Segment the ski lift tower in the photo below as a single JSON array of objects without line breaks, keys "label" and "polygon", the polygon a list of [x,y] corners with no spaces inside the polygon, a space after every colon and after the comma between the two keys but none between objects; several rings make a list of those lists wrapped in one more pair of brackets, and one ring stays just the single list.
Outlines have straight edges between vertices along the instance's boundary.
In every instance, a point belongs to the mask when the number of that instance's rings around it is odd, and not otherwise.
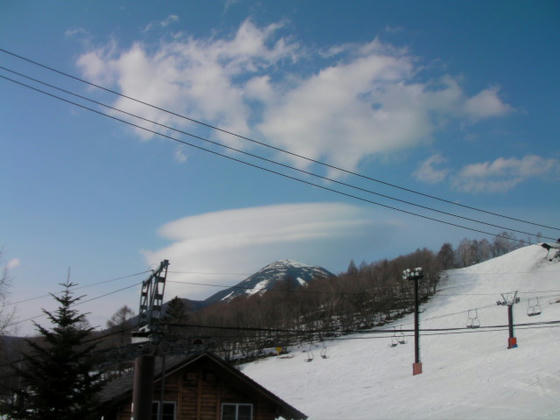
[{"label": "ski lift tower", "polygon": [[157,344],[161,338],[161,334],[159,322],[161,318],[166,279],[169,262],[168,260],[163,260],[157,270],[155,270],[149,278],[143,282],[140,296],[140,300],[138,320],[138,329],[132,335],[132,343],[152,342]]},{"label": "ski lift tower", "polygon": [[519,303],[520,299],[517,295],[518,291],[507,293],[501,293],[502,299],[496,302],[498,306],[508,306],[508,322],[509,328],[508,349],[517,348],[518,346],[516,337],[514,336],[513,315],[513,304]]},{"label": "ski lift tower", "polygon": [[[159,322],[161,317],[167,271],[169,264],[169,260],[163,260],[157,270],[155,270],[149,278],[143,282],[140,297],[140,303],[138,321],[138,329],[132,335],[132,344],[144,343],[158,344],[161,339],[161,327]],[[135,360],[133,390],[132,420],[151,420],[154,370],[155,359],[153,350],[148,354],[139,355]]]},{"label": "ski lift tower", "polygon": [[423,279],[424,275],[422,267],[418,267],[414,269],[408,269],[404,270],[402,276],[404,280],[409,280],[414,281],[415,301],[415,314],[414,318],[415,334],[415,361],[413,364],[413,376],[417,375],[422,373],[422,364],[420,360],[419,333],[419,294],[418,285],[419,281]]}]

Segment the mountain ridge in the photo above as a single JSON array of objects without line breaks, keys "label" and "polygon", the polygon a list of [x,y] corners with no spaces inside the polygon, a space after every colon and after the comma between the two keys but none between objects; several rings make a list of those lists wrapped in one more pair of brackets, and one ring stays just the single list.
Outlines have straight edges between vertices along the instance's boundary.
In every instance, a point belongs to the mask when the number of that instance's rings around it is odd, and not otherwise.
[{"label": "mountain ridge", "polygon": [[[322,267],[309,265],[290,259],[285,259],[272,262],[263,267],[245,279],[226,289],[217,292],[203,300],[192,300],[187,298],[179,297],[185,305],[193,311],[197,311],[220,302],[228,302],[240,296],[250,296],[256,294],[262,295],[272,289],[285,280],[289,282],[288,287],[293,288],[306,287],[313,280],[317,278],[326,278],[335,277],[334,274]],[[163,305],[165,311],[169,301]]]},{"label": "mountain ridge", "polygon": [[286,259],[284,260],[278,260],[267,265],[262,268],[255,273],[230,288],[217,292],[203,301],[209,305],[221,301],[229,301],[240,296],[250,296],[256,294],[263,294],[277,286],[280,282],[285,281],[289,282],[288,286],[296,288],[306,286],[313,280],[317,278],[325,278],[334,277],[334,274],[323,268],[318,266],[312,266],[292,260]]}]

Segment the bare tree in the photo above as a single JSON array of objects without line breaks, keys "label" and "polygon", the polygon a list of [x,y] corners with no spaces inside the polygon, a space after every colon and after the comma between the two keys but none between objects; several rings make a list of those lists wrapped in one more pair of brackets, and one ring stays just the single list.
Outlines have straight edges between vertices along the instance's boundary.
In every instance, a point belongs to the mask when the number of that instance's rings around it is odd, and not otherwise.
[{"label": "bare tree", "polygon": [[[8,290],[10,285],[9,278],[8,267],[5,265],[0,274],[0,336],[4,335],[7,331],[12,320],[14,315],[14,309],[7,300]],[[0,254],[0,261],[1,259],[1,252]]]},{"label": "bare tree", "polygon": [[437,255],[437,258],[441,268],[445,270],[451,268],[453,268],[454,264],[454,251],[452,245],[449,243],[444,243],[441,248]]},{"label": "bare tree", "polygon": [[119,345],[125,344],[128,340],[128,335],[127,333],[129,329],[129,321],[135,314],[133,310],[126,305],[125,305],[118,310],[117,310],[107,322],[107,328],[119,333]]}]

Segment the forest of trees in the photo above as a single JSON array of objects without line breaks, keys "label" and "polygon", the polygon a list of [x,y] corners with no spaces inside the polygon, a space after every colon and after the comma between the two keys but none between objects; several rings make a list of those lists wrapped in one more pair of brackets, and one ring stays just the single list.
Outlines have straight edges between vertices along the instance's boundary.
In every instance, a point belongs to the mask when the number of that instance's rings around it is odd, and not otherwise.
[{"label": "forest of trees", "polygon": [[[200,337],[225,357],[250,358],[267,348],[284,347],[293,344],[321,340],[326,337],[366,328],[377,327],[413,311],[413,284],[402,279],[402,270],[422,266],[426,275],[420,286],[420,298],[425,301],[436,292],[443,270],[468,266],[510,252],[522,244],[505,233],[496,237],[494,241],[463,239],[455,250],[450,243],[444,243],[437,253],[425,248],[390,260],[386,259],[370,263],[363,262],[358,266],[352,260],[346,271],[332,278],[314,280],[306,287],[295,287],[288,281],[280,283],[272,290],[263,295],[241,296],[226,303],[219,303],[193,313],[188,307],[182,309],[181,323],[192,325],[206,325],[233,329],[215,329],[174,327],[174,340],[187,337]],[[253,327],[263,331],[234,330],[240,327]],[[181,305],[180,299],[175,305]]]}]

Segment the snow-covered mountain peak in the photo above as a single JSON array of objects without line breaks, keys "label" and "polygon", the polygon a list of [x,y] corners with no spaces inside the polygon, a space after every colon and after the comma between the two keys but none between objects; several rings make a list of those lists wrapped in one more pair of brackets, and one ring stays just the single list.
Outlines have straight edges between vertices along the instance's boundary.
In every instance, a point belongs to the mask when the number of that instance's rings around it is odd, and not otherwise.
[{"label": "snow-covered mountain peak", "polygon": [[236,285],[226,290],[217,293],[206,300],[207,303],[213,303],[219,301],[229,301],[235,298],[243,295],[248,296],[265,293],[275,287],[281,282],[287,281],[290,288],[305,287],[311,281],[316,278],[327,278],[333,276],[333,274],[321,267],[308,265],[292,260],[286,259],[276,261],[267,265],[255,273]]},{"label": "snow-covered mountain peak", "polygon": [[285,259],[283,260],[279,260],[269,264],[261,269],[260,271],[272,269],[281,269],[290,267],[301,268],[312,268],[312,266],[293,260],[289,259]]}]

